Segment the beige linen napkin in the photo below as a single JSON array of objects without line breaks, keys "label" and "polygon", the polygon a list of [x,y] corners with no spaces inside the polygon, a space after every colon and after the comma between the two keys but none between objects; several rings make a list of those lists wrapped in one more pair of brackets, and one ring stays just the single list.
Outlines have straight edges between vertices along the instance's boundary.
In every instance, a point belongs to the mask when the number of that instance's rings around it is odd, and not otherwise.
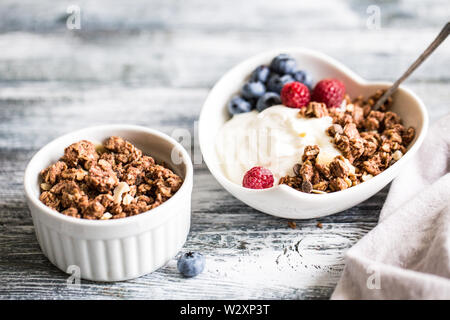
[{"label": "beige linen napkin", "polygon": [[418,153],[406,166],[392,184],[388,196],[380,214],[379,224],[346,253],[346,266],[331,299],[450,299],[450,126],[450,113],[431,127],[428,135]]}]

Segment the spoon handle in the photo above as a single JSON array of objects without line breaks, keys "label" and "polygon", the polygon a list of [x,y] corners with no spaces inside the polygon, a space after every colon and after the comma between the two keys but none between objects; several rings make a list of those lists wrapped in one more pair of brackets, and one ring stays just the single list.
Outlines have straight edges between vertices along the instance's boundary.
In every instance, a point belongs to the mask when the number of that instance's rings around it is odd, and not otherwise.
[{"label": "spoon handle", "polygon": [[427,59],[430,54],[446,39],[449,34],[450,30],[450,22],[447,23],[435,39],[428,47],[418,58],[406,71],[382,96],[377,102],[373,108],[374,110],[378,110],[384,103],[395,91],[399,86],[417,67],[421,65],[423,61]]}]

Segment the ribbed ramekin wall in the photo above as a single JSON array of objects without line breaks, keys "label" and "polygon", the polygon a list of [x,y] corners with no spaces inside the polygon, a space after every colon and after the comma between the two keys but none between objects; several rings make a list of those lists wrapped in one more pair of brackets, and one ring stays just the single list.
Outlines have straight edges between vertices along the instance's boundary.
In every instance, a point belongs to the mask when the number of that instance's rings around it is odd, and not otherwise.
[{"label": "ribbed ramekin wall", "polygon": [[151,272],[162,266],[175,256],[185,243],[190,227],[190,209],[185,212],[176,214],[162,224],[137,235],[115,239],[95,240],[72,236],[62,233],[49,227],[37,218],[33,216],[33,221],[38,241],[45,256],[62,271],[67,272],[68,267],[72,265],[78,266],[81,273],[81,278],[96,281],[120,281],[138,277]]}]

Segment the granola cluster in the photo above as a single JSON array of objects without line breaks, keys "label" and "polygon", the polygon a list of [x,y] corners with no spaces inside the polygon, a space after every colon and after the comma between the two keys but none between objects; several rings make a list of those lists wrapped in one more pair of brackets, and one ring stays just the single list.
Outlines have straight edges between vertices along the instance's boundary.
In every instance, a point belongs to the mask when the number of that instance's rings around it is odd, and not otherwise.
[{"label": "granola cluster", "polygon": [[327,109],[325,103],[310,102],[307,107],[301,109],[300,116],[309,117],[319,117],[330,116],[333,120],[333,125],[327,129],[327,133],[332,139],[337,149],[341,151],[342,156],[337,156],[327,166],[316,162],[320,150],[317,145],[305,147],[302,162],[293,166],[295,176],[285,176],[280,179],[280,184],[286,184],[298,190],[308,193],[318,193],[333,192],[349,188],[365,181],[379,174],[403,156],[408,146],[415,136],[415,129],[411,127],[405,129],[400,118],[395,112],[389,111],[392,101],[390,97],[378,111],[373,109],[376,102],[384,92],[380,90],[366,100],[361,96],[351,101],[347,94],[345,98],[345,111],[338,108]]},{"label": "granola cluster", "polygon": [[154,208],[170,198],[180,187],[183,180],[169,169],[156,163],[152,157],[143,155],[141,151],[129,142],[119,137],[112,136],[107,139],[104,144],[96,147],[93,143],[83,140],[75,143],[66,148],[60,160],[47,168],[41,171],[42,182],[40,199],[45,205],[66,215],[78,218],[107,220],[136,215]]}]

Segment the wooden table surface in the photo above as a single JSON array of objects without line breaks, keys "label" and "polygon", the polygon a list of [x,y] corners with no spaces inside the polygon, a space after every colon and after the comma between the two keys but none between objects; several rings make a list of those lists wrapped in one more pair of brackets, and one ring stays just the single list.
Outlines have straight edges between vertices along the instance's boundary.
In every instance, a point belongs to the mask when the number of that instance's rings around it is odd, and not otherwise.
[{"label": "wooden table surface", "polygon": [[[427,1],[424,5],[419,1],[316,1],[304,2],[283,0],[266,2],[256,0],[196,1],[76,1],[81,10],[81,30],[69,30],[66,25],[67,9],[72,1],[1,0],[0,5],[0,299],[174,299],[181,298],[204,299],[328,299],[343,269],[345,251],[375,226],[389,187],[361,204],[344,212],[317,220],[296,221],[296,229],[288,228],[288,221],[263,214],[245,205],[226,192],[213,178],[204,164],[196,164],[192,205],[192,227],[184,249],[198,251],[206,255],[207,267],[204,273],[194,279],[183,279],[177,271],[175,259],[154,273],[130,281],[115,283],[97,283],[82,280],[80,288],[67,287],[67,275],[56,268],[43,256],[37,243],[29,211],[25,202],[22,184],[24,169],[31,156],[46,143],[63,134],[79,128],[105,123],[126,123],[147,126],[172,134],[177,127],[189,130],[192,135],[192,152],[199,152],[194,125],[208,91],[223,73],[241,60],[259,52],[277,47],[302,46],[322,51],[341,61],[365,78],[372,80],[395,80],[432,40],[449,17],[448,0]],[[420,96],[427,106],[432,121],[449,112],[449,83],[450,47],[448,41],[405,83]],[[367,21],[376,8],[367,6],[376,4],[380,10],[380,28],[367,27]],[[319,220],[324,227],[316,227]]]}]

